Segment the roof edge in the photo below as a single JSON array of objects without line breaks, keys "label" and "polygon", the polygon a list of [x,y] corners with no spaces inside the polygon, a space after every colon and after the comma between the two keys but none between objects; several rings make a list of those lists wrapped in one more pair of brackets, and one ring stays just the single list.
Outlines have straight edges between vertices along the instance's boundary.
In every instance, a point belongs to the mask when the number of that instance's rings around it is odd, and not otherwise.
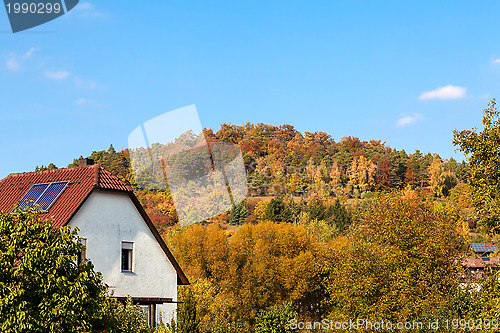
[{"label": "roof edge", "polygon": [[173,266],[177,273],[177,281],[178,285],[190,285],[190,283],[183,271],[164,241],[160,235],[142,206],[137,198],[133,192],[128,192],[131,199],[153,234],[155,238],[166,255],[171,262]]}]

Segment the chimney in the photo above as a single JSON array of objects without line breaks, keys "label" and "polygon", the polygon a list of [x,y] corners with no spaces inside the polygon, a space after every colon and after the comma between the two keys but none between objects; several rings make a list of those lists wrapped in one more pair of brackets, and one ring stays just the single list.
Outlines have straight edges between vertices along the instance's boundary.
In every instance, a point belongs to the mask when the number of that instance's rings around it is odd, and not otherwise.
[{"label": "chimney", "polygon": [[79,159],[79,166],[83,166],[94,165],[94,160],[89,158],[81,158],[83,159]]}]

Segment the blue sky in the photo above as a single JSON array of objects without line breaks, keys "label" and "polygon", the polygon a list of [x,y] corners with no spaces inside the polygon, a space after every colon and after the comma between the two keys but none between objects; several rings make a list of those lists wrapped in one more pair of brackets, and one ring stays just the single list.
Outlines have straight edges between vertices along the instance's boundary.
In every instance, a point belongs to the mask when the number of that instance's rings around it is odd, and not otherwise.
[{"label": "blue sky", "polygon": [[358,136],[363,140],[380,139],[390,146],[410,153],[417,149],[460,159],[452,144],[452,129],[466,129],[481,125],[482,112],[491,98],[499,96],[500,82],[500,21],[494,18],[500,10],[499,1],[342,1],[256,1],[246,2],[224,1],[158,1],[130,2],[108,0],[97,2],[82,2],[70,13],[46,24],[24,32],[12,34],[4,9],[0,10],[0,112],[1,116],[0,141],[0,178],[12,172],[32,171],[37,165],[53,163],[62,168],[81,155],[108,148],[111,143],[118,149],[126,148],[129,133],[143,122],[169,111],[195,103],[203,126],[217,129],[223,121],[241,125],[247,122],[294,125],[300,131],[325,131],[338,140],[345,136]]}]

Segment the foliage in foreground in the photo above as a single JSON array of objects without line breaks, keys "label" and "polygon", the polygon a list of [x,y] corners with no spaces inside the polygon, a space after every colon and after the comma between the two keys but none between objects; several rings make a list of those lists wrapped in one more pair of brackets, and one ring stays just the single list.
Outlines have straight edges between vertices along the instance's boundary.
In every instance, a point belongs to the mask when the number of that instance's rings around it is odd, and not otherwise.
[{"label": "foliage in foreground", "polygon": [[290,303],[285,302],[285,303],[277,305],[272,306],[267,310],[262,310],[258,313],[256,318],[255,333],[292,333],[293,331],[289,326],[291,320],[297,317],[297,313],[292,310]]},{"label": "foliage in foreground", "polygon": [[[455,305],[460,281],[459,257],[465,240],[464,218],[454,202],[435,202],[432,196],[422,196],[413,191],[403,191],[384,195],[379,195],[362,205],[353,205],[355,220],[344,233],[340,234],[329,216],[321,216],[320,201],[307,204],[299,214],[297,222],[261,222],[257,225],[245,224],[233,233],[227,233],[218,225],[194,225],[184,228],[172,229],[167,237],[174,254],[192,281],[192,291],[200,321],[199,332],[253,332],[257,329],[266,332],[285,330],[285,313],[293,313],[293,317],[301,321],[312,321],[328,318],[337,320],[359,318],[393,320],[426,320],[468,316],[471,312],[460,313]],[[267,206],[258,204],[259,214],[264,219]],[[280,306],[286,303],[291,305],[286,312]]]},{"label": "foliage in foreground", "polygon": [[350,245],[341,251],[334,251],[328,254],[329,276],[326,283],[329,296],[326,302],[331,309],[331,317],[336,319],[365,318],[373,320],[381,319],[396,321],[403,319],[414,320],[423,320],[433,316],[449,306],[449,296],[458,288],[459,264],[459,251],[464,241],[460,227],[450,215],[435,209],[433,204],[414,194],[403,196],[392,194],[379,198],[371,208],[364,213],[362,224],[351,237]]},{"label": "foliage in foreground", "polygon": [[298,310],[305,312],[314,307],[321,284],[315,257],[317,250],[313,240],[302,227],[286,223],[279,224],[270,222],[266,222],[255,225],[245,224],[230,237],[217,225],[196,225],[172,230],[169,240],[172,249],[181,266],[185,268],[192,282],[193,295],[196,300],[201,332],[252,332],[258,312],[278,303],[289,302],[298,305]]},{"label": "foliage in foreground", "polygon": [[463,152],[468,156],[468,163],[471,175],[468,181],[472,188],[472,196],[474,204],[479,214],[480,223],[487,227],[490,232],[495,233],[500,233],[500,167],[500,156],[499,152],[500,142],[500,112],[497,110],[495,98],[488,104],[488,108],[483,111],[484,115],[482,121],[484,128],[481,132],[477,133],[477,129],[459,131],[455,130],[453,143]]},{"label": "foliage in foreground", "polygon": [[25,213],[18,209],[14,214],[4,213],[0,215],[0,331],[5,332],[89,332],[103,325],[103,305],[106,301],[106,288],[101,280],[101,276],[93,270],[93,265],[87,261],[78,266],[76,259],[82,248],[78,241],[77,231],[66,227],[54,229],[50,221],[41,221],[39,214],[32,211]]},{"label": "foliage in foreground", "polygon": [[40,214],[33,211],[24,212],[17,209],[14,214],[0,213],[0,331],[7,333],[20,333],[39,332],[43,333],[68,332],[111,332],[115,333],[136,332],[144,333],[149,332],[140,310],[130,304],[126,306],[117,303],[107,296],[107,286],[103,283],[100,273],[95,272],[92,263],[88,260],[78,264],[77,258],[82,249],[76,230],[69,227],[53,228],[51,220],[42,220]]}]

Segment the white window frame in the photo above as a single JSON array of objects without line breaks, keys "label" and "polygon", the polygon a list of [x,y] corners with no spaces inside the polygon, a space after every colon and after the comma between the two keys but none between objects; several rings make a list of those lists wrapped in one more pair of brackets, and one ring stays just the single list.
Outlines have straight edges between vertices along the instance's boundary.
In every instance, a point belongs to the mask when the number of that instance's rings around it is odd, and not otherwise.
[{"label": "white window frame", "polygon": [[[133,272],[134,258],[134,243],[129,241],[122,241],[121,246],[121,271],[125,273],[129,273]],[[123,260],[124,255],[124,251],[128,251],[128,269],[124,269]]]}]

